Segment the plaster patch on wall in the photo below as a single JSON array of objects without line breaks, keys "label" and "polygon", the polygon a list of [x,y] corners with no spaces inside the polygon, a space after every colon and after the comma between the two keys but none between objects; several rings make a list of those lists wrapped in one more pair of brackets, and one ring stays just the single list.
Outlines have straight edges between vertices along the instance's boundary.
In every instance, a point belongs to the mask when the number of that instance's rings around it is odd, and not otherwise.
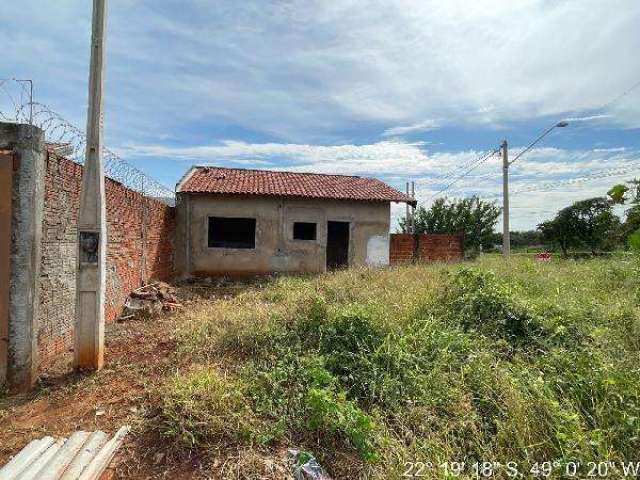
[{"label": "plaster patch on wall", "polygon": [[299,262],[294,258],[284,252],[280,251],[275,255],[271,256],[269,264],[271,269],[276,272],[292,270],[296,270]]},{"label": "plaster patch on wall", "polygon": [[378,266],[389,264],[389,235],[377,235],[369,238],[367,245],[367,256],[366,261],[367,265]]}]

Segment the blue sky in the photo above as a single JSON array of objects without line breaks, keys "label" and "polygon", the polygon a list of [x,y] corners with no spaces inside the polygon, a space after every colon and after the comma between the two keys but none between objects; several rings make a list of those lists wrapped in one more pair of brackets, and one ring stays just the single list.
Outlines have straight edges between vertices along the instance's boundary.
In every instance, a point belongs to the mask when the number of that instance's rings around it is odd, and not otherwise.
[{"label": "blue sky", "polygon": [[[548,126],[569,117],[571,126],[554,131],[542,144],[512,166],[512,192],[613,168],[630,168],[640,163],[640,87],[606,108],[601,107],[640,80],[640,3],[636,0],[476,0],[314,1],[110,0],[108,21],[105,111],[105,143],[130,162],[171,187],[192,163],[376,176],[401,189],[407,180],[416,180],[418,200],[426,202],[449,181],[441,178],[508,138],[512,156]],[[33,78],[36,98],[80,127],[85,125],[91,2],[70,0],[46,1],[5,2],[0,10],[1,77]],[[529,229],[575,199],[604,194],[611,184],[640,174],[638,170],[618,177],[567,185],[549,191],[513,193],[512,228]],[[490,199],[501,191],[500,159],[494,156],[446,192],[452,197],[475,193]],[[397,205],[393,210],[394,219],[403,209]]]}]

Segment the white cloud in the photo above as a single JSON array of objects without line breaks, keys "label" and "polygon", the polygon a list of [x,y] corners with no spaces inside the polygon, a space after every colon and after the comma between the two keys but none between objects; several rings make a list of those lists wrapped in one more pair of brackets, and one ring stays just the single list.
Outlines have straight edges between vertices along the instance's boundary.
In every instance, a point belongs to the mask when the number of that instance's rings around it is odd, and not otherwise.
[{"label": "white cloud", "polygon": [[597,148],[593,149],[593,152],[622,152],[626,151],[626,147],[615,147],[613,148]]},{"label": "white cloud", "polygon": [[[266,133],[292,142],[342,142],[350,140],[344,129],[363,122],[373,122],[380,130],[411,129],[427,118],[444,119],[448,125],[491,124],[598,108],[637,81],[640,59],[637,53],[640,37],[640,1],[617,0],[614,7],[600,0],[526,0],[515,2],[508,0],[397,0],[393,2],[369,2],[353,0],[264,2],[259,0],[217,2],[215,9],[206,1],[177,2],[123,1],[110,3],[107,45],[107,132],[120,140],[165,135],[192,122],[214,121]],[[44,2],[26,0],[18,5],[7,2],[0,39],[4,48],[3,67],[9,74],[35,79],[38,98],[56,106],[64,95],[65,105],[57,108],[71,118],[83,118],[85,109],[90,13],[86,2]],[[627,126],[640,126],[640,97],[637,90],[606,112],[599,119]]]},{"label": "white cloud", "polygon": [[[381,176],[397,186],[415,178],[423,201],[445,184],[435,177],[466,164],[481,155],[476,127],[505,128],[528,128],[539,116],[568,117],[575,126],[563,130],[563,140],[572,145],[571,132],[596,127],[640,127],[640,87],[603,112],[597,109],[639,80],[640,4],[637,0],[615,0],[615,6],[600,0],[447,0],[396,0],[390,3],[355,0],[218,1],[213,9],[210,1],[156,2],[149,0],[121,0],[110,4],[106,50],[105,134],[108,145],[126,145],[119,150],[127,158],[142,158],[145,170],[157,156],[195,162]],[[34,79],[37,100],[48,104],[78,125],[84,125],[88,75],[90,2],[47,2],[28,0],[2,4],[0,40],[3,47],[3,75]],[[598,149],[535,149],[512,166],[513,188],[623,164],[638,157],[633,145],[608,136]],[[451,194],[499,192],[500,160],[495,156],[450,189]],[[391,137],[424,132],[440,124],[459,129],[454,152],[441,152],[423,142],[408,142]],[[527,206],[542,209],[562,206],[562,194],[527,194]],[[566,199],[596,193],[597,181],[564,193]],[[533,218],[514,211],[514,223],[529,221]],[[168,141],[193,146],[169,147]],[[375,141],[380,132],[386,141]]]},{"label": "white cloud", "polygon": [[383,136],[387,137],[390,136],[400,136],[409,133],[421,132],[433,130],[439,128],[440,125],[434,120],[430,119],[426,120],[406,126],[399,126],[386,129],[383,133]]},{"label": "white cloud", "polygon": [[453,165],[456,155],[445,154],[437,159],[430,157],[424,149],[425,144],[421,142],[384,141],[365,145],[329,145],[258,143],[226,140],[216,145],[185,147],[168,147],[161,145],[131,145],[118,151],[123,156],[141,156],[164,157],[199,163],[237,163],[241,161],[248,165],[254,162],[263,165],[267,162],[272,162],[272,168],[284,168],[291,170],[345,174],[360,174],[374,172],[379,175],[392,175],[401,172],[404,176],[434,172],[449,164]]},{"label": "white cloud", "polygon": [[578,122],[588,122],[597,120],[601,120],[608,119],[612,118],[612,115],[608,114],[599,114],[597,115],[592,115],[580,117],[571,117],[564,119],[565,121],[573,123]]},{"label": "white cloud", "polygon": [[[590,197],[604,196],[612,185],[628,180],[640,174],[640,151],[628,151],[617,149],[603,149],[571,151],[553,148],[533,149],[528,155],[512,166],[510,177],[511,201],[511,228],[515,230],[525,230],[533,228],[539,223],[553,217],[557,211],[575,201]],[[481,166],[475,171],[452,186],[445,194],[451,197],[460,197],[475,194],[488,200],[495,200],[500,206],[502,201],[502,184],[501,163],[499,159],[494,158]],[[418,202],[429,205],[435,193],[444,186],[441,182],[428,178],[426,182],[418,181],[416,185]],[[599,178],[593,178],[573,184],[564,182],[568,180],[586,176],[596,172],[610,172],[616,175]],[[521,192],[524,190],[543,186],[549,184],[555,185],[553,189],[544,191]],[[396,208],[396,217],[403,215],[402,211]]]},{"label": "white cloud", "polygon": [[[234,163],[246,165],[270,165],[274,168],[283,168],[325,173],[352,174],[368,173],[372,175],[411,178],[423,185],[445,183],[458,176],[482,156],[483,152],[471,150],[452,152],[428,150],[429,145],[424,142],[408,142],[393,140],[361,145],[329,145],[270,143],[251,143],[233,140],[225,140],[217,144],[196,146],[132,145],[116,150],[122,157],[160,157],[192,163],[209,164]],[[510,168],[512,182],[542,178],[559,179],[596,170],[619,168],[639,160],[640,152],[623,148],[579,150],[568,150],[550,147],[533,148]],[[494,175],[501,176],[501,160],[498,155],[494,154],[481,163],[461,181],[457,189],[479,188]],[[523,147],[514,146],[512,150],[517,151]]]},{"label": "white cloud", "polygon": [[[306,144],[251,143],[227,140],[217,145],[186,147],[167,147],[159,145],[131,145],[119,153],[132,157],[146,156],[171,158],[180,161],[222,165],[266,168],[323,173],[352,174],[379,177],[401,190],[406,181],[414,180],[416,184],[416,196],[421,204],[429,205],[434,194],[446,187],[483,153],[475,151],[441,152],[427,150],[428,145],[418,142],[388,141],[365,145],[349,145],[329,146]],[[544,147],[534,149],[512,166],[509,179],[513,198],[512,224],[514,229],[528,229],[552,215],[561,208],[578,199],[604,195],[612,184],[633,177],[636,171],[640,173],[640,151],[621,149],[566,150],[557,148]],[[474,194],[486,199],[500,200],[502,184],[501,159],[495,154],[471,172],[451,185],[444,194],[451,197],[466,196]],[[524,189],[584,176],[594,172],[609,171],[619,172],[624,167],[627,171],[617,176],[591,180],[574,185],[568,184],[550,191],[516,193]],[[404,213],[401,207],[392,209],[394,222]],[[456,172],[452,177],[441,178],[450,172]],[[513,147],[516,151],[523,147]]]}]

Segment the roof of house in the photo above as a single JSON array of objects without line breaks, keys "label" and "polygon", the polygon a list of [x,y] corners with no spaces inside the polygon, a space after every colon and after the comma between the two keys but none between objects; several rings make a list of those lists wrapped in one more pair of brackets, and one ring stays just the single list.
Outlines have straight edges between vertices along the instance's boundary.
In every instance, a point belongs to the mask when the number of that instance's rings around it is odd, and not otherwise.
[{"label": "roof of house", "polygon": [[415,205],[415,199],[389,186],[380,180],[366,177],[309,173],[200,166],[193,166],[177,184],[176,192],[190,193],[231,194],[345,200],[392,202],[404,202]]}]

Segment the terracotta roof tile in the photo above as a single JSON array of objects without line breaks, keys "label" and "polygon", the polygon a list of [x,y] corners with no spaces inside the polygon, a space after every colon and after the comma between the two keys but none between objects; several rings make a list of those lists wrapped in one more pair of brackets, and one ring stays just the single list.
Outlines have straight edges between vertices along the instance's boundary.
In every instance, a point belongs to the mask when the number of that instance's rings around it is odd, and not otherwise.
[{"label": "terracotta roof tile", "polygon": [[275,196],[367,201],[400,202],[415,203],[413,198],[387,185],[378,179],[354,176],[333,175],[279,171],[239,169],[216,167],[193,167],[178,185],[178,192],[195,193],[234,194]]}]

